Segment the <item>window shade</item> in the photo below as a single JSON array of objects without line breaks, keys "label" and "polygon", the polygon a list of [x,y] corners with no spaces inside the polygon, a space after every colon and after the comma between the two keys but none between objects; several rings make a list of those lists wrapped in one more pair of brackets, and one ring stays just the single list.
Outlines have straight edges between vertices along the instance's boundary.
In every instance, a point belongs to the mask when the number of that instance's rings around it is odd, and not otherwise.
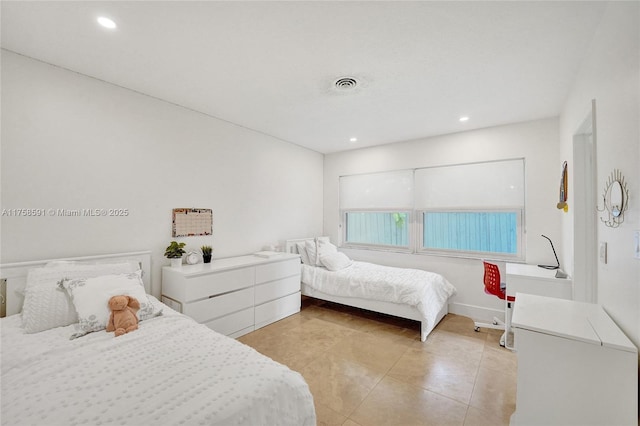
[{"label": "window shade", "polygon": [[497,208],[524,208],[524,159],[510,160],[417,169],[415,171],[415,208],[419,210],[438,209]]},{"label": "window shade", "polygon": [[397,171],[369,174],[346,176],[340,177],[340,209],[350,209],[413,209],[413,170],[401,170]]}]

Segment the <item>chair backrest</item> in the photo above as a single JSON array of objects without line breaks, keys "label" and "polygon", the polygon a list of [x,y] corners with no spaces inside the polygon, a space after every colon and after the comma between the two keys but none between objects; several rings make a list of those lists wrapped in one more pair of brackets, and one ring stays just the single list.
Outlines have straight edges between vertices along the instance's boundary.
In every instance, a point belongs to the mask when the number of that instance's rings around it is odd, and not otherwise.
[{"label": "chair backrest", "polygon": [[498,266],[494,264],[483,261],[484,267],[484,285],[487,292],[496,296],[504,300],[505,294],[501,287],[500,272]]}]

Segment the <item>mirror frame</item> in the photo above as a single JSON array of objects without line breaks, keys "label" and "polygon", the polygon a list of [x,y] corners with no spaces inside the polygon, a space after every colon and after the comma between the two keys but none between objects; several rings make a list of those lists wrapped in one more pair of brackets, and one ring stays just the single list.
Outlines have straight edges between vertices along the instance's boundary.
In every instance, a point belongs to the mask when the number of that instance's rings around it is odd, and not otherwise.
[{"label": "mirror frame", "polygon": [[624,213],[628,207],[628,191],[624,177],[618,169],[615,168],[607,180],[602,197],[603,201],[603,208],[596,208],[600,212],[606,212],[606,219],[603,214],[600,219],[606,226],[615,228],[624,222]]}]

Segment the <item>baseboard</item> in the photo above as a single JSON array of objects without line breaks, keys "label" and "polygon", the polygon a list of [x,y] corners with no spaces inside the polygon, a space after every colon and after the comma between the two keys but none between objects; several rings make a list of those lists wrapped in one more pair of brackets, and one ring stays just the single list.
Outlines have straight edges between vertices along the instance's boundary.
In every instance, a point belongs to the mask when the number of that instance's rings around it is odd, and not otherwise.
[{"label": "baseboard", "polygon": [[504,320],[504,310],[497,309],[465,304],[459,303],[449,303],[449,313],[469,317],[475,321],[484,322],[491,322],[494,317]]}]

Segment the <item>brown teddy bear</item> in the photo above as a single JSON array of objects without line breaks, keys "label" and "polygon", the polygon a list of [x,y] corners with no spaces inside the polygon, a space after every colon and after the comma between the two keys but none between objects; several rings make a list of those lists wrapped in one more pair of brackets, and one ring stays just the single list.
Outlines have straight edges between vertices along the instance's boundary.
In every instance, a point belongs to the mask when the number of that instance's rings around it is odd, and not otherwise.
[{"label": "brown teddy bear", "polygon": [[107,332],[115,331],[115,335],[116,337],[135,330],[138,329],[138,319],[136,314],[140,307],[139,301],[133,297],[125,295],[118,295],[110,298],[108,304],[111,312],[106,329]]}]

